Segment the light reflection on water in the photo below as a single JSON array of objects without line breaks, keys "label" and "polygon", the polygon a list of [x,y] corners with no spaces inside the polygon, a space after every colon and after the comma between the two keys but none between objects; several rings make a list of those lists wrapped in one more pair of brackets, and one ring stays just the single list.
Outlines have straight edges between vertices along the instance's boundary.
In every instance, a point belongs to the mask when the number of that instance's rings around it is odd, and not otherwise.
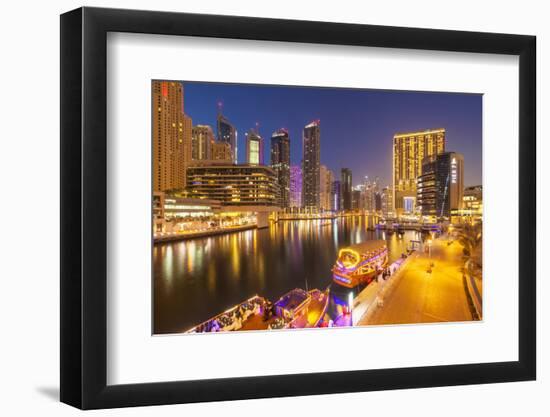
[{"label": "light reflection on water", "polygon": [[331,270],[338,252],[341,247],[371,239],[386,239],[390,253],[390,260],[394,260],[405,251],[409,240],[419,238],[417,232],[407,232],[401,239],[398,234],[387,234],[381,231],[368,231],[365,217],[350,217],[331,220],[322,220],[283,222],[273,225],[268,229],[252,230],[231,234],[192,240],[169,243],[155,246],[153,252],[154,284],[154,333],[168,333],[184,331],[238,303],[256,294],[275,300],[284,293],[296,287],[309,288],[325,289],[331,282]]}]

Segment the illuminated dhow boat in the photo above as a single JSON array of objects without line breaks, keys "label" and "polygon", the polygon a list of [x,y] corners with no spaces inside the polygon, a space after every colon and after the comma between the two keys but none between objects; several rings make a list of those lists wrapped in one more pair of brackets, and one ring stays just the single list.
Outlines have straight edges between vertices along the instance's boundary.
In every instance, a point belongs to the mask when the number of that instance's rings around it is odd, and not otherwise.
[{"label": "illuminated dhow boat", "polygon": [[344,248],[339,251],[338,258],[332,270],[333,274],[333,281],[342,286],[349,288],[354,288],[358,286],[370,283],[388,264],[388,249],[384,240],[371,240]]},{"label": "illuminated dhow boat", "polygon": [[[329,298],[329,289],[323,292],[317,289],[307,291],[297,288],[286,293],[274,304],[276,315],[284,320],[285,323],[284,328],[301,328],[318,327],[322,322],[327,310]],[[278,328],[271,325],[271,328]]]}]

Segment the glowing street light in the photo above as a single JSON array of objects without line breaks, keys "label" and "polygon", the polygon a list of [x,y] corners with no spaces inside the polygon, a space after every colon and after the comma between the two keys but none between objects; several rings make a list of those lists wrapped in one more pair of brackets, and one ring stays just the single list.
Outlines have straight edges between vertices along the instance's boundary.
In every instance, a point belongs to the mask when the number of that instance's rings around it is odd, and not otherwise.
[{"label": "glowing street light", "polygon": [[351,324],[353,325],[353,319],[352,308],[353,298],[353,294],[351,291],[348,296],[348,307],[350,315]]}]

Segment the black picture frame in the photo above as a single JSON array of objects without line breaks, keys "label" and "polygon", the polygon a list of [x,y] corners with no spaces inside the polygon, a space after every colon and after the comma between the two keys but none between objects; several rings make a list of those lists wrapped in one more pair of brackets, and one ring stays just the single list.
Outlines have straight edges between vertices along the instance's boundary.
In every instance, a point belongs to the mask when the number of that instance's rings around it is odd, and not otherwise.
[{"label": "black picture frame", "polygon": [[[79,408],[86,409],[290,396],[532,380],[536,378],[536,89],[536,38],[532,36],[302,21],[162,12],[93,8],[84,7],[61,15],[61,310],[61,401]],[[107,151],[107,93],[106,52],[108,32],[120,32],[328,44],[514,55],[519,56],[519,294],[519,361],[404,368],[250,377],[120,385],[107,385]]]}]

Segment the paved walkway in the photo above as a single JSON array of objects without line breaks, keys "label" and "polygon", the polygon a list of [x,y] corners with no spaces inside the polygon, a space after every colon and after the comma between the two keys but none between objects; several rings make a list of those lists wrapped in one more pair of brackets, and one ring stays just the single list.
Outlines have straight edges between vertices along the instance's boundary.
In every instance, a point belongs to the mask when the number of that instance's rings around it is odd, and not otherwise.
[{"label": "paved walkway", "polygon": [[[397,324],[459,321],[469,321],[473,319],[469,308],[461,272],[461,265],[462,247],[456,242],[449,245],[447,241],[438,239],[432,246],[431,260],[428,254],[416,252],[393,278],[393,288],[384,296],[383,305],[359,320],[358,325]],[[427,272],[431,261],[435,264],[431,274]]]}]

